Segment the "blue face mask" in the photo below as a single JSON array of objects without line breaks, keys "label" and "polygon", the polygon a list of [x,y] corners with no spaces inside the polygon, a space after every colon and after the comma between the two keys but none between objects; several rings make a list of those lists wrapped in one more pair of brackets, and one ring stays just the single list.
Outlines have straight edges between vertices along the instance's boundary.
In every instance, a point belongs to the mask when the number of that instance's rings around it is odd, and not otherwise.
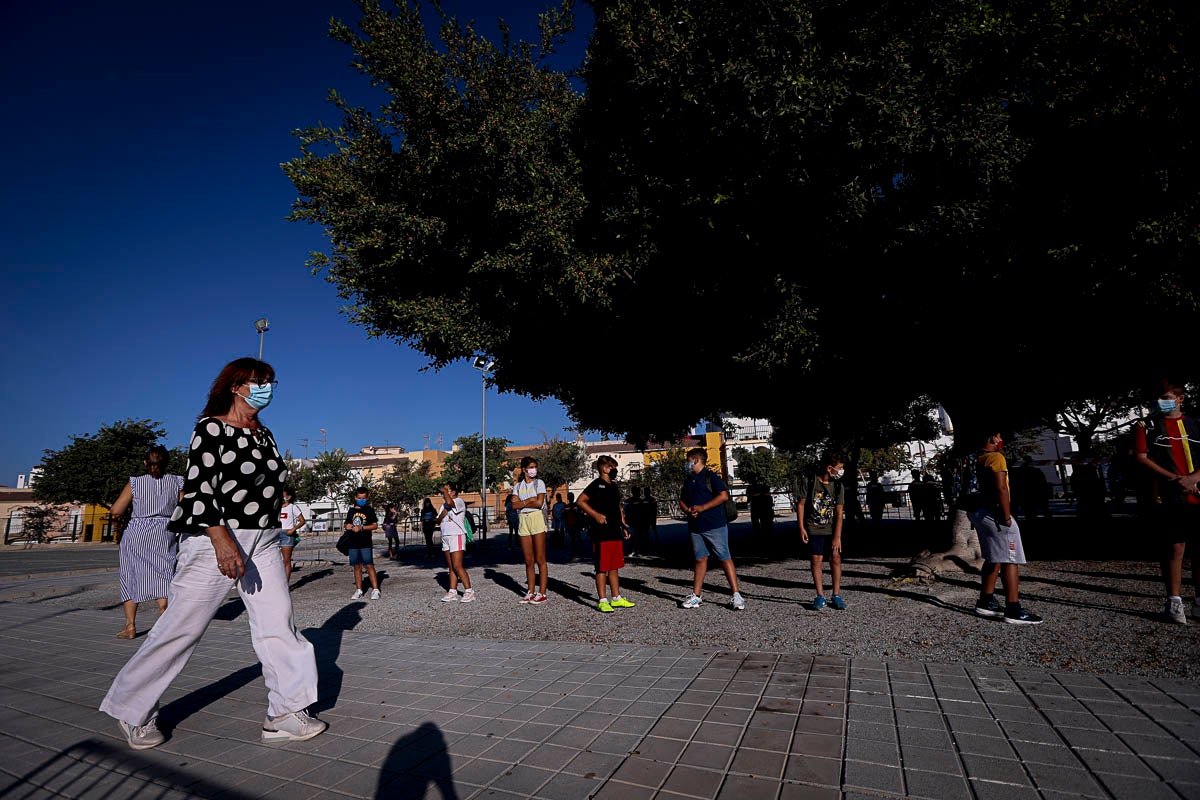
[{"label": "blue face mask", "polygon": [[360,507],[365,507],[367,503],[367,499],[357,499],[356,497],[355,504]]},{"label": "blue face mask", "polygon": [[1160,398],[1157,402],[1160,411],[1165,414],[1170,413],[1176,410],[1176,400],[1165,400]]},{"label": "blue face mask", "polygon": [[243,398],[254,410],[261,410],[265,408],[271,403],[273,387],[271,383],[260,384],[247,384],[250,392],[248,397]]}]

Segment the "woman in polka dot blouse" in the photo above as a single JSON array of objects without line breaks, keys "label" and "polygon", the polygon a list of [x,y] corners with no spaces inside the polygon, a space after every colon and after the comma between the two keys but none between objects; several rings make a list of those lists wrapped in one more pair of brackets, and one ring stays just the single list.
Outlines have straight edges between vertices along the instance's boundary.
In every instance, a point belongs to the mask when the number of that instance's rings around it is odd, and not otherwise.
[{"label": "woman in polka dot blouse", "polygon": [[99,709],[116,718],[131,746],[138,749],[153,747],[166,740],[156,726],[156,707],[161,696],[185,664],[234,582],[248,611],[253,648],[261,663],[269,698],[261,736],[264,741],[302,741],[320,734],[327,725],[307,715],[306,710],[317,698],[317,673],[313,647],[295,628],[290,594],[279,546],[281,496],[288,472],[270,431],[257,419],[278,384],[270,364],[251,358],[240,358],[226,365],[217,377],[191,439],[182,497],[168,527],[181,535],[177,568],[170,589],[170,604],[135,655],[118,674]]}]

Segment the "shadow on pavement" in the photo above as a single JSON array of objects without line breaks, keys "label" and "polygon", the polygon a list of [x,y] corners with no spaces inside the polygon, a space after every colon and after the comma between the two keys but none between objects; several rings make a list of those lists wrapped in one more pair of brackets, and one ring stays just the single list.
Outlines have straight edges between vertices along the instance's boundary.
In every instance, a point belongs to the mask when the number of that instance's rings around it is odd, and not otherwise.
[{"label": "shadow on pavement", "polygon": [[376,800],[388,800],[414,798],[432,798],[440,796],[441,800],[458,800],[459,796],[451,778],[452,766],[445,738],[438,726],[431,722],[425,722],[414,731],[397,740],[392,746],[380,770],[375,795]]},{"label": "shadow on pavement", "polygon": [[334,707],[341,691],[344,673],[337,662],[340,655],[345,631],[352,630],[362,621],[362,611],[368,604],[362,600],[351,602],[333,614],[318,627],[305,629],[302,633],[314,646],[318,672],[318,700],[310,708],[311,713],[319,713]]}]

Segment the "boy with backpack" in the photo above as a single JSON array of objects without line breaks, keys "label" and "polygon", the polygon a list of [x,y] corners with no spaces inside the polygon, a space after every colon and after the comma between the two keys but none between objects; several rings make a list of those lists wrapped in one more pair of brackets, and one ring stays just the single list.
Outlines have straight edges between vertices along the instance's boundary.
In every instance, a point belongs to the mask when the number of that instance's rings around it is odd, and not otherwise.
[{"label": "boy with backpack", "polygon": [[[797,521],[802,542],[809,545],[811,570],[816,593],[812,606],[814,610],[824,610],[829,605],[838,610],[845,610],[847,605],[841,594],[841,560],[845,497],[841,479],[844,472],[844,459],[838,454],[826,451],[812,474],[801,479],[798,493]],[[832,602],[827,602],[823,590],[823,559],[829,556],[832,584]]]},{"label": "boy with backpack", "polygon": [[734,610],[744,610],[745,602],[738,589],[737,577],[728,544],[728,521],[725,505],[730,498],[727,488],[722,479],[707,467],[707,451],[703,448],[694,448],[687,452],[685,466],[686,478],[681,488],[678,507],[686,514],[695,558],[693,592],[682,601],[681,606],[686,609],[693,609],[702,605],[701,593],[710,555],[717,559],[728,580],[732,594],[730,605]]}]

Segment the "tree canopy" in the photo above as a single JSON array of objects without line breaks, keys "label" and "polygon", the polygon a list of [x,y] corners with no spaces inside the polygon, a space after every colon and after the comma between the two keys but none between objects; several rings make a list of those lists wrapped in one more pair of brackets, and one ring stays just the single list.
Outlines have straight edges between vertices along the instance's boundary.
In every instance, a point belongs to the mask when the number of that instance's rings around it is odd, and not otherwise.
[{"label": "tree canopy", "polygon": [[[42,503],[61,504],[76,502],[111,507],[131,477],[145,473],[143,461],[147,451],[166,435],[159,421],[126,419],[102,426],[96,433],[72,436],[70,443],[58,450],[47,450],[40,464],[41,472],[32,486],[34,497]],[[170,450],[166,471],[181,473],[186,465],[186,455],[179,449]]]},{"label": "tree canopy", "polygon": [[[1081,397],[1106,396],[1187,364],[1171,333],[1200,323],[1200,157],[1186,110],[1196,93],[1198,16],[1170,0],[1015,0],[852,3],[847,0],[714,0],[702,4],[633,0],[590,3],[595,19],[585,61],[576,71],[550,66],[555,47],[573,28],[571,3],[543,13],[540,42],[513,42],[503,27],[497,41],[445,15],[436,40],[408,1],[387,12],[374,0],[362,0],[358,28],[335,22],[331,34],[354,49],[356,68],[386,95],[377,111],[355,107],[334,95],[343,123],[300,131],[301,154],[283,167],[299,192],[290,218],[323,226],[332,246],[309,262],[348,299],[355,324],[418,349],[438,368],[481,351],[496,359],[494,382],[500,390],[560,399],[580,426],[626,434],[634,441],[677,436],[697,420],[724,412],[772,419],[788,445],[831,436],[875,447],[912,437],[932,402],[943,403],[963,431],[983,422],[1026,425]],[[550,369],[527,353],[529,325],[593,339],[652,344],[657,357],[622,361],[626,385],[659,386],[665,374],[681,374],[678,391],[641,392],[636,403],[614,402],[585,370]]]},{"label": "tree canopy", "polygon": [[[461,493],[479,492],[483,476],[481,460],[483,451],[480,434],[456,438],[454,444],[458,447],[446,458],[437,483],[438,487],[447,482],[456,484]],[[507,484],[512,480],[506,449],[512,442],[504,437],[489,437],[487,441],[487,490],[494,493],[498,486]]]}]

